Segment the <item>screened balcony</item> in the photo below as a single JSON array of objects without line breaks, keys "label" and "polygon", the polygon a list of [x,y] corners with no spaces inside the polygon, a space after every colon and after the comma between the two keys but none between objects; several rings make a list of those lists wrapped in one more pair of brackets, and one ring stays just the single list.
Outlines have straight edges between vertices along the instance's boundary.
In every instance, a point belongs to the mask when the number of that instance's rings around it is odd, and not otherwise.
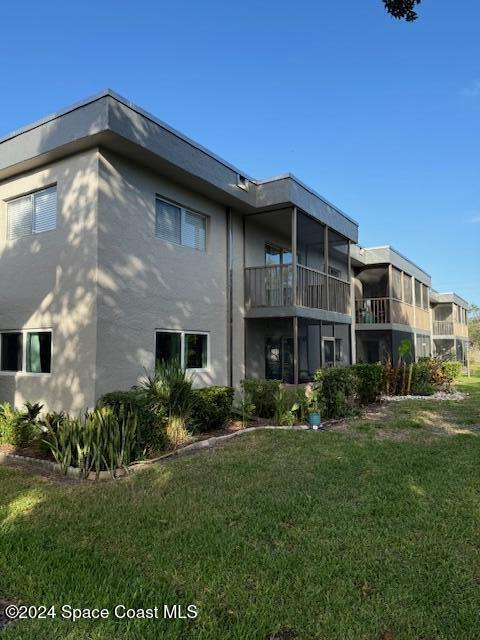
[{"label": "screened balcony", "polygon": [[351,315],[351,300],[349,254],[349,241],[338,233],[303,213],[290,208],[251,216],[246,220],[245,239],[245,301],[247,309],[270,309],[305,308],[329,311]]},{"label": "screened balcony", "polygon": [[430,332],[429,297],[429,287],[392,265],[381,265],[373,267],[367,267],[358,271],[355,276],[354,284],[355,290],[355,320],[357,324],[368,325],[375,325],[398,324],[419,328]]},{"label": "screened balcony", "polygon": [[433,311],[433,336],[456,337],[468,337],[468,322],[466,309],[454,303],[444,303],[442,302],[435,305]]}]

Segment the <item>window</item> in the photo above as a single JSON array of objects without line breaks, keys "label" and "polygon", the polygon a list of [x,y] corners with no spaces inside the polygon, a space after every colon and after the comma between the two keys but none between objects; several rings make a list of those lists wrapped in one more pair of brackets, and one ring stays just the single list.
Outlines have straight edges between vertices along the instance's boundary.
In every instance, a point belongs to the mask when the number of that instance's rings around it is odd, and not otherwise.
[{"label": "window", "polygon": [[155,342],[155,363],[176,361],[183,369],[196,370],[207,369],[209,365],[208,338],[208,333],[176,331],[157,331]]},{"label": "window", "polygon": [[51,369],[51,332],[28,332],[26,335],[26,371],[30,373],[50,373]]},{"label": "window", "polygon": [[185,334],[184,340],[185,344],[184,366],[188,369],[202,369],[207,367],[207,335],[203,334]]},{"label": "window", "polygon": [[292,254],[290,250],[268,244],[265,244],[265,263],[267,266],[284,264],[282,265],[292,264]]},{"label": "window", "polygon": [[341,271],[333,267],[329,266],[328,269],[328,274],[336,278],[341,278]]},{"label": "window", "polygon": [[181,207],[157,198],[156,203],[156,225],[155,232],[156,236],[170,242],[187,246],[202,251],[206,252],[206,217],[200,214],[192,212]]},{"label": "window", "polygon": [[2,332],[0,335],[0,370],[4,372],[18,372],[38,374],[51,373],[51,355],[52,331],[25,331],[16,331]]},{"label": "window", "polygon": [[7,203],[7,215],[8,219],[7,228],[7,234],[9,240],[56,229],[57,205],[57,190],[55,186],[49,188],[12,200]]},{"label": "window", "polygon": [[21,332],[1,333],[1,371],[10,371],[14,372],[23,370],[22,369],[23,337]]}]

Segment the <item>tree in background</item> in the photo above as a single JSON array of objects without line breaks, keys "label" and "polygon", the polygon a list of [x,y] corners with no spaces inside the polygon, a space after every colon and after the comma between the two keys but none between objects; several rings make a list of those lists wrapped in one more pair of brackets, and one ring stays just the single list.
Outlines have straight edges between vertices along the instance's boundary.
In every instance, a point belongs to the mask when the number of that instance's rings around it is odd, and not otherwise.
[{"label": "tree in background", "polygon": [[410,23],[414,21],[419,17],[415,10],[416,5],[420,4],[421,0],[383,0],[385,6],[388,13],[397,19],[403,19]]}]

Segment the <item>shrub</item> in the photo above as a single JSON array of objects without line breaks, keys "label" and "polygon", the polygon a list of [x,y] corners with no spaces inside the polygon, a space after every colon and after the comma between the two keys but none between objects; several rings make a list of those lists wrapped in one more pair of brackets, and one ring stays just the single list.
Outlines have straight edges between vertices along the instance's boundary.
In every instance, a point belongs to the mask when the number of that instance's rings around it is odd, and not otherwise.
[{"label": "shrub", "polygon": [[166,409],[159,406],[155,412],[151,411],[147,405],[145,398],[138,389],[132,389],[127,391],[114,391],[103,395],[98,402],[99,406],[110,407],[118,416],[122,410],[137,415],[138,424],[137,431],[137,440],[136,445],[138,458],[149,453],[161,451],[166,447],[166,441],[165,430],[167,415]]},{"label": "shrub", "polygon": [[360,404],[364,405],[376,402],[379,398],[382,392],[383,372],[383,366],[378,363],[374,364],[357,364],[353,365],[352,369],[356,377],[357,393]]},{"label": "shrub", "polygon": [[455,361],[443,361],[442,364],[443,380],[443,384],[446,390],[450,390],[453,383],[457,380],[461,373],[462,367],[462,363]]},{"label": "shrub", "polygon": [[420,358],[413,366],[411,389],[411,393],[414,395],[432,395],[436,390],[436,385],[434,381],[434,369],[432,366],[432,358]]},{"label": "shrub", "polygon": [[129,463],[135,459],[135,451],[137,424],[137,415],[120,408],[118,415],[111,407],[102,407],[86,413],[82,416],[74,418],[64,414],[61,419],[55,420],[55,425],[46,426],[45,443],[50,449],[55,459],[65,473],[70,465],[80,469],[82,476],[87,478],[93,470],[97,477],[102,469],[108,469],[114,478],[118,469],[122,467],[126,469]]},{"label": "shrub", "polygon": [[26,403],[25,408],[23,412],[15,408],[7,402],[0,405],[0,443],[5,444],[9,444],[18,447],[24,447],[32,444],[39,434],[39,430],[35,424],[43,405]]},{"label": "shrub", "polygon": [[256,408],[256,415],[263,418],[272,418],[275,412],[275,398],[281,383],[280,381],[276,380],[252,379],[245,379],[241,381],[241,385],[245,393],[249,398],[251,402]]},{"label": "shrub", "polygon": [[194,427],[198,431],[206,431],[210,429],[222,427],[231,416],[233,403],[234,391],[231,387],[212,386],[207,388],[197,389],[193,390],[193,405],[192,414]]},{"label": "shrub", "polygon": [[187,430],[187,422],[192,413],[194,398],[192,387],[192,380],[183,369],[174,362],[160,362],[157,366],[154,376],[147,376],[142,382],[139,388],[140,397],[150,411],[160,420],[166,415],[165,433],[168,441],[175,448],[191,437]]},{"label": "shrub", "polygon": [[275,409],[273,419],[274,424],[280,426],[292,426],[296,420],[296,413],[299,409],[299,404],[291,401],[295,398],[296,393],[283,388],[279,387],[275,395]]},{"label": "shrub", "polygon": [[253,418],[256,407],[251,401],[250,397],[242,389],[242,394],[235,403],[232,408],[232,411],[234,415],[238,416],[241,421],[242,425],[244,429],[248,426],[248,422]]},{"label": "shrub", "polygon": [[314,377],[317,384],[320,396],[323,401],[325,409],[324,410],[326,418],[341,418],[352,414],[356,389],[356,377],[351,367],[349,368],[336,368],[320,369],[316,371]]}]

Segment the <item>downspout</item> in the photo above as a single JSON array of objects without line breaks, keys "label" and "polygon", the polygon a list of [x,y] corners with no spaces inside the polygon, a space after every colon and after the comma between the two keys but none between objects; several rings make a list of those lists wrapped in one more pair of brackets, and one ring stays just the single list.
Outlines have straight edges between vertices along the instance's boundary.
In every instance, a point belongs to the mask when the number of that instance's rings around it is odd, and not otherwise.
[{"label": "downspout", "polygon": [[234,254],[233,239],[232,212],[231,207],[226,208],[227,231],[226,242],[227,242],[226,251],[226,259],[227,265],[226,282],[227,314],[226,312],[227,330],[227,360],[228,382],[228,386],[233,387],[233,295],[232,291],[233,287],[233,258]]}]

